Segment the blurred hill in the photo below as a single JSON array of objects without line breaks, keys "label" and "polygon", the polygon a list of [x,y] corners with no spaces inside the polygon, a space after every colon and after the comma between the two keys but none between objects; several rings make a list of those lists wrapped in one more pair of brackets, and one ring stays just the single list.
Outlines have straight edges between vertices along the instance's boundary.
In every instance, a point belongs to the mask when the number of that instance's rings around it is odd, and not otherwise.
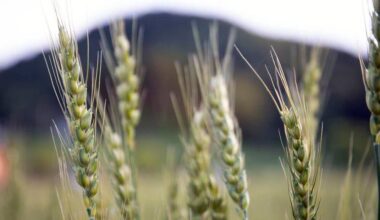
[{"label": "blurred hill", "polygon": [[[142,132],[153,131],[158,128],[176,129],[176,123],[169,98],[169,93],[178,90],[176,75],[174,65],[175,61],[185,62],[187,55],[195,51],[191,22],[195,22],[198,26],[202,39],[207,40],[209,27],[213,21],[194,17],[188,17],[169,14],[152,14],[138,18],[138,25],[144,29],[143,56],[143,64],[145,71],[145,79],[143,85],[146,92],[142,124],[140,128]],[[62,116],[52,88],[44,59],[41,54],[30,60],[24,61],[0,73],[0,125],[12,131],[34,133],[46,133],[51,125],[52,120],[60,120]],[[348,137],[351,132],[355,133],[361,143],[365,143],[368,136],[367,122],[369,114],[366,107],[358,59],[347,54],[331,50],[326,59],[327,70],[325,77],[326,98],[324,110],[322,117],[327,145],[341,148],[348,146]],[[278,131],[281,127],[278,115],[271,101],[263,88],[235,51],[234,55],[235,65],[235,79],[237,84],[236,99],[236,112],[243,131],[245,140],[261,143],[275,142],[279,143]],[[296,55],[300,48],[308,47],[287,42],[272,41],[255,36],[238,29],[236,44],[252,64],[262,75],[266,74],[265,65],[271,67],[270,46],[274,46],[286,70],[300,69]],[[90,59],[93,67],[96,56],[99,49],[100,34],[96,31],[89,34],[90,38]],[[222,50],[227,41],[229,32],[232,26],[226,23],[219,22],[219,39]],[[86,57],[86,39],[81,39],[79,44],[83,62]],[[128,32],[130,35],[132,21],[128,20]],[[103,74],[106,79],[108,74]]]}]

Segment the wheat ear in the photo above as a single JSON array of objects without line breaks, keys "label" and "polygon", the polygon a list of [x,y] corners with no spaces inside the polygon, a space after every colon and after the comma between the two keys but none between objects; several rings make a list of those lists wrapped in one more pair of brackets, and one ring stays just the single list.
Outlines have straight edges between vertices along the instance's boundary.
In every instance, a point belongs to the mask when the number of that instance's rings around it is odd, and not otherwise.
[{"label": "wheat ear", "polygon": [[288,146],[287,151],[287,158],[290,171],[291,181],[291,190],[290,192],[294,218],[298,220],[302,220],[317,219],[317,196],[315,187],[316,187],[318,172],[316,169],[317,164],[315,164],[317,151],[314,141],[314,135],[308,131],[308,120],[306,107],[301,99],[297,105],[297,96],[291,93],[281,67],[277,66],[276,70],[284,88],[286,96],[289,101],[287,105],[281,94],[278,97],[281,110],[280,111],[281,118],[283,122]]},{"label": "wheat ear", "polygon": [[87,103],[87,91],[86,80],[84,76],[79,57],[75,40],[63,25],[59,25],[59,45],[56,54],[55,60],[56,68],[59,79],[56,79],[58,83],[57,88],[61,90],[63,97],[62,107],[65,106],[64,112],[68,122],[72,139],[72,147],[70,150],[70,154],[73,161],[77,183],[83,188],[83,197],[89,219],[95,219],[96,213],[96,203],[94,198],[98,191],[98,157],[97,148],[95,144],[95,128],[93,112],[93,102]]},{"label": "wheat ear", "polygon": [[119,100],[118,104],[121,115],[122,125],[125,135],[126,142],[130,151],[134,151],[135,145],[135,129],[140,119],[140,114],[139,104],[140,100],[139,91],[139,79],[136,73],[136,59],[131,53],[131,49],[129,41],[125,34],[123,21],[113,24],[112,32],[112,36],[114,48],[114,53],[117,63],[115,70],[112,72],[115,74],[117,95]]},{"label": "wheat ear", "polygon": [[[369,64],[367,69],[365,69],[363,62],[361,62],[363,78],[364,83],[366,92],[366,101],[368,108],[371,112],[370,121],[370,131],[373,138],[373,143],[375,151],[375,155],[377,167],[377,176],[378,188],[380,189],[380,51],[379,45],[380,33],[380,25],[378,16],[380,12],[380,5],[378,1],[374,0],[373,3],[374,7],[374,11],[372,13],[372,29],[371,35],[373,36],[368,37],[369,45]],[[380,203],[378,203],[378,218],[380,218]],[[378,189],[378,201],[380,198],[380,191]]]},{"label": "wheat ear", "polygon": [[210,166],[210,150],[211,138],[206,127],[207,119],[207,112],[202,108],[195,112],[193,118],[191,125],[191,134],[192,140],[189,147],[187,149],[188,173],[190,177],[189,186],[189,205],[195,217],[205,218],[207,216],[212,219],[222,219],[226,218],[227,212],[227,202],[222,192],[220,187],[211,173]]},{"label": "wheat ear", "polygon": [[298,220],[303,220],[316,219],[317,211],[316,201],[314,193],[315,183],[312,171],[313,169],[313,159],[311,155],[310,143],[304,136],[304,124],[302,124],[301,119],[298,112],[297,112],[292,108],[290,109],[286,108],[281,111],[281,118],[284,124],[286,136],[288,144],[287,154],[291,177],[292,186],[291,189],[291,198],[294,218]]},{"label": "wheat ear", "polygon": [[199,85],[197,82],[197,75],[201,73],[199,67],[199,57],[195,56],[189,56],[189,66],[185,67],[183,73],[177,64],[178,79],[183,102],[184,104],[187,125],[185,128],[184,122],[179,111],[178,105],[174,96],[172,96],[173,104],[182,132],[182,141],[185,148],[185,153],[184,157],[186,162],[187,173],[189,177],[188,188],[188,205],[193,217],[197,219],[216,219],[221,216],[226,216],[227,210],[227,203],[220,187],[214,179],[210,166],[212,154],[211,153],[211,138],[209,130],[209,115],[207,110],[201,100],[197,100],[202,97],[199,94]]},{"label": "wheat ear", "polygon": [[[374,138],[374,144],[380,144],[380,98],[379,94],[380,90],[380,50],[378,44],[378,40],[380,37],[379,29],[380,31],[380,25],[378,19],[378,13],[380,12],[380,8],[379,4],[375,4],[375,10],[372,16],[372,31],[373,37],[369,38],[370,51],[369,52],[369,65],[367,69],[362,71],[366,92],[366,101],[368,108],[371,112],[370,123],[370,129],[371,133]],[[362,66],[363,70],[364,68],[363,64]],[[373,1],[376,3],[378,1]]]},{"label": "wheat ear", "polygon": [[[308,124],[308,108],[303,97],[300,93],[297,86],[292,91],[286,78],[280,62],[274,50],[272,56],[275,68],[276,83],[272,80],[272,76],[269,74],[274,91],[272,92],[261,77],[249,63],[238,49],[239,53],[255,74],[263,85],[272,99],[280,115],[284,125],[285,134],[287,139],[286,156],[290,174],[290,178],[289,182],[290,188],[290,197],[293,216],[295,220],[312,220],[317,219],[317,213],[319,201],[317,184],[319,183],[318,179],[320,171],[319,162],[319,149],[315,144],[314,135],[310,132]],[[296,81],[294,78],[294,85],[296,85]]]},{"label": "wheat ear", "polygon": [[225,169],[225,181],[229,194],[232,199],[238,206],[241,210],[246,218],[248,218],[249,194],[248,192],[247,179],[244,163],[244,158],[241,151],[241,142],[237,133],[238,129],[237,124],[231,109],[227,88],[226,79],[220,72],[211,78],[208,93],[208,100],[210,116],[212,124],[212,129],[215,135],[216,140],[221,149],[222,159]]},{"label": "wheat ear", "polygon": [[217,183],[215,179],[211,174],[209,177],[209,183],[208,188],[210,204],[210,216],[212,220],[227,220],[227,210],[228,210],[227,206],[228,206],[226,197],[221,188]]},{"label": "wheat ear", "polygon": [[104,132],[105,144],[107,147],[109,154],[109,160],[112,165],[111,169],[113,173],[113,187],[116,194],[116,201],[121,213],[123,219],[127,220],[131,220],[136,218],[137,210],[137,205],[135,201],[135,190],[132,182],[131,171],[130,166],[127,164],[125,152],[123,148],[121,136],[117,133],[113,131],[109,125],[106,125]]},{"label": "wheat ear", "polygon": [[123,144],[127,146],[128,154],[128,159],[131,170],[132,181],[134,190],[134,197],[137,208],[136,219],[140,219],[139,208],[137,196],[137,169],[135,161],[135,129],[140,119],[140,101],[139,88],[140,84],[139,80],[135,54],[132,54],[130,43],[125,33],[124,22],[121,20],[112,24],[112,32],[111,30],[114,53],[116,60],[116,66],[111,71],[116,87],[116,92],[118,99],[118,107],[121,118],[121,122],[123,133]]},{"label": "wheat ear", "polygon": [[186,151],[187,169],[189,176],[189,206],[194,216],[195,217],[199,217],[204,215],[208,209],[209,205],[208,190],[208,186],[209,178],[208,180],[210,161],[210,157],[209,153],[210,147],[210,138],[206,129],[205,120],[205,115],[204,111],[200,110],[201,111],[196,111],[190,125],[191,136],[191,140],[187,144]]},{"label": "wheat ear", "polygon": [[115,195],[116,203],[120,211],[122,218],[126,220],[132,220],[137,218],[139,213],[135,189],[132,177],[132,173],[128,156],[128,149],[123,145],[122,130],[120,126],[117,122],[119,115],[115,108],[117,101],[112,96],[108,95],[110,105],[106,108],[99,96],[97,102],[100,116],[99,125],[103,130],[104,144],[106,148],[107,163],[109,170],[112,174],[112,185]]},{"label": "wheat ear", "polygon": [[320,84],[322,72],[319,61],[319,54],[317,49],[315,49],[311,52],[311,56],[303,75],[303,92],[305,99],[305,103],[307,103],[309,116],[308,123],[310,127],[309,129],[312,134],[317,135],[318,123],[318,115],[320,107]]},{"label": "wheat ear", "polygon": [[202,48],[196,28],[194,28],[194,36],[196,40],[197,52],[197,56],[193,59],[197,62],[194,64],[201,90],[201,94],[205,103],[207,110],[209,121],[209,126],[211,130],[213,141],[217,149],[221,156],[221,161],[223,165],[224,175],[224,182],[230,197],[237,206],[240,213],[244,219],[248,219],[248,211],[250,200],[248,189],[247,177],[244,162],[244,158],[241,147],[241,136],[239,127],[233,111],[233,102],[227,89],[227,87],[233,88],[233,84],[231,80],[231,74],[232,70],[231,63],[231,57],[235,36],[235,32],[231,30],[224,57],[220,59],[217,36],[217,26],[213,25],[210,30],[210,46]]}]

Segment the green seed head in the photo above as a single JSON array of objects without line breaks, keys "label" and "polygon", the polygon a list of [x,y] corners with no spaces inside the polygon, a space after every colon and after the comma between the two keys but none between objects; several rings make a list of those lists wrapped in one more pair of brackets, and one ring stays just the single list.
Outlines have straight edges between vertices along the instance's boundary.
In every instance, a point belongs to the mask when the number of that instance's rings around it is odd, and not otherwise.
[{"label": "green seed head", "polygon": [[72,80],[69,76],[68,74],[67,77],[67,83],[66,83],[68,87],[68,89],[67,87],[69,93],[75,95],[79,93],[80,89],[80,83],[78,81]]},{"label": "green seed head", "polygon": [[79,119],[82,118],[83,115],[85,111],[86,110],[84,105],[79,106],[75,103],[73,101],[72,106],[72,111],[71,109],[73,116],[74,114],[75,119]]},{"label": "green seed head", "polygon": [[89,129],[91,125],[92,119],[92,115],[90,111],[86,111],[84,115],[80,120],[80,129],[85,130]]},{"label": "green seed head", "polygon": [[281,118],[283,122],[288,129],[290,129],[294,128],[297,122],[297,119],[295,114],[294,111],[290,110],[285,110],[281,112]]},{"label": "green seed head", "polygon": [[239,176],[233,175],[227,172],[225,172],[225,177],[228,184],[232,185],[236,185],[239,181]]},{"label": "green seed head", "polygon": [[380,144],[380,134],[379,132],[376,136],[375,140],[377,144]]},{"label": "green seed head", "polygon": [[88,131],[82,130],[79,126],[76,130],[76,134],[77,138],[78,141],[83,144],[86,143],[90,135],[90,131],[86,132]]},{"label": "green seed head", "polygon": [[300,183],[305,184],[307,183],[309,178],[308,173],[308,172],[306,169],[305,171],[301,173],[300,178]]},{"label": "green seed head", "polygon": [[78,184],[84,188],[87,188],[90,184],[90,179],[85,173],[83,169],[78,169],[77,172],[77,180]]},{"label": "green seed head", "polygon": [[81,90],[75,98],[76,103],[79,105],[84,105],[86,103],[87,93],[85,90],[82,90],[82,92]]},{"label": "green seed head", "polygon": [[86,151],[82,148],[83,149],[79,149],[79,161],[82,167],[84,167],[88,166],[88,165],[90,162],[90,158],[87,152],[84,152]]},{"label": "green seed head", "polygon": [[79,81],[79,77],[81,73],[80,65],[76,63],[73,68],[69,75],[71,79],[71,80],[78,81]]},{"label": "green seed head", "polygon": [[118,79],[122,81],[126,81],[126,80],[128,77],[128,70],[126,66],[124,65],[121,65],[117,66],[115,70],[115,74]]},{"label": "green seed head", "polygon": [[95,156],[91,156],[91,160],[87,168],[86,167],[86,171],[87,175],[91,176],[95,174],[97,170],[98,165],[97,160],[93,160],[96,158],[96,154]]},{"label": "green seed head", "polygon": [[139,104],[139,95],[136,93],[130,93],[128,96],[128,100],[130,103],[130,104],[133,108],[137,108]]},{"label": "green seed head", "polygon": [[299,140],[301,137],[301,131],[299,126],[295,126],[291,129],[288,129],[289,135],[293,138],[297,140]]},{"label": "green seed head", "polygon": [[228,166],[233,166],[235,162],[235,158],[236,160],[235,156],[226,152],[222,152],[224,153],[222,154],[224,163]]},{"label": "green seed head", "polygon": [[90,186],[88,191],[87,192],[87,196],[91,198],[95,196],[97,194],[98,190],[98,180],[97,182],[96,180],[92,182]]},{"label": "green seed head", "polygon": [[91,138],[90,136],[86,143],[84,143],[84,148],[86,152],[92,152],[94,149],[95,148],[94,143],[94,137],[91,136]]},{"label": "green seed head", "polygon": [[71,41],[65,29],[63,28],[65,27],[59,27],[59,39],[61,47],[62,48],[69,48],[71,43],[70,41]]},{"label": "green seed head", "polygon": [[140,117],[140,111],[136,109],[130,111],[129,112],[128,116],[130,120],[132,125],[136,126],[138,124]]},{"label": "green seed head", "polygon": [[114,133],[112,133],[110,138],[112,138],[108,141],[110,141],[110,146],[113,148],[120,148],[122,143],[122,141],[119,135]]},{"label": "green seed head", "polygon": [[125,156],[124,152],[121,148],[117,148],[113,150],[114,160],[115,158],[115,163],[117,167],[121,167],[125,162]]},{"label": "green seed head", "polygon": [[138,89],[139,84],[139,80],[137,76],[138,75],[132,74],[128,74],[128,83],[131,88],[131,89],[135,91],[137,89]]},{"label": "green seed head", "polygon": [[123,100],[127,99],[129,94],[130,94],[130,86],[125,83],[123,83],[118,86],[117,87],[117,94],[119,98]]},{"label": "green seed head", "polygon": [[297,158],[294,158],[294,167],[298,172],[302,172],[304,170],[304,166],[302,162]]},{"label": "green seed head", "polygon": [[124,58],[124,56],[123,55],[130,50],[130,44],[129,42],[124,35],[119,35],[116,40],[117,46],[118,49],[120,50],[119,55],[120,58]]},{"label": "green seed head", "polygon": [[116,177],[119,183],[126,183],[124,182],[129,181],[131,175],[131,171],[129,167],[127,166],[123,166],[121,167],[117,170]]},{"label": "green seed head", "polygon": [[249,195],[248,193],[244,193],[242,198],[241,199],[240,203],[243,210],[247,210],[249,206],[250,200]]},{"label": "green seed head", "polygon": [[366,102],[369,109],[372,113],[376,115],[380,115],[380,103],[377,98],[377,95],[374,93],[370,91],[366,91]]}]

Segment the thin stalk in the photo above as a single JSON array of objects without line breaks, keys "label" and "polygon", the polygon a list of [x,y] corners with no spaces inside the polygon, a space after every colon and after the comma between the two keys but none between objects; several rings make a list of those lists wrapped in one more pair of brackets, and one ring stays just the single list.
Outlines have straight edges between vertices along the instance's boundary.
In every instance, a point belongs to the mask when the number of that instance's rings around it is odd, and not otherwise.
[{"label": "thin stalk", "polygon": [[[373,144],[375,155],[376,164],[377,176],[377,180],[378,194],[378,198],[380,198],[380,144],[375,143]],[[378,201],[378,218],[376,219],[380,220],[380,205]]]}]

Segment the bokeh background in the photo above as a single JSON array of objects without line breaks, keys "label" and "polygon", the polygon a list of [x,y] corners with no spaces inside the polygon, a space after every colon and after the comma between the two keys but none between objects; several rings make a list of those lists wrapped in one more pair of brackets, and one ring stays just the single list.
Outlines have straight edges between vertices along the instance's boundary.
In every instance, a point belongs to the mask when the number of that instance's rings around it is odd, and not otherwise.
[{"label": "bokeh background", "polygon": [[[305,52],[318,45],[308,45],[292,41],[278,40],[262,37],[225,21],[212,18],[204,18],[167,13],[151,13],[134,18],[144,31],[142,64],[144,68],[144,80],[142,85],[146,95],[143,110],[142,120],[137,132],[138,152],[137,154],[141,177],[141,194],[160,195],[142,199],[143,207],[147,211],[146,219],[150,219],[157,212],[161,217],[165,209],[159,201],[164,201],[166,185],[164,177],[168,149],[174,149],[179,158],[182,150],[178,135],[178,127],[169,96],[170,92],[179,93],[174,62],[185,63],[188,55],[195,52],[195,47],[191,23],[197,24],[202,40],[208,40],[210,24],[217,23],[219,30],[219,42],[222,54],[232,28],[237,30],[236,44],[251,63],[262,75],[266,74],[265,66],[272,66],[270,54],[271,47],[275,48],[284,67],[289,74],[294,70],[301,75],[302,66],[300,60],[305,58]],[[64,120],[54,93],[42,53],[29,59],[16,61],[11,65],[0,70],[0,194],[6,195],[13,175],[21,176],[20,189],[28,197],[15,202],[15,195],[5,196],[7,203],[2,201],[2,208],[11,205],[12,214],[22,213],[11,218],[4,212],[0,212],[0,219],[23,219],[22,216],[33,216],[32,219],[59,219],[54,188],[59,184],[57,158],[51,135],[53,121],[63,126]],[[322,46],[324,70],[322,84],[324,96],[323,108],[320,116],[323,123],[323,140],[322,145],[324,174],[322,182],[322,193],[327,199],[323,199],[321,211],[325,219],[334,219],[341,186],[347,167],[350,137],[354,139],[353,149],[354,161],[358,161],[363,153],[368,148],[369,134],[368,123],[369,113],[366,107],[364,90],[358,56]],[[262,86],[239,55],[234,50],[234,78],[236,82],[236,114],[242,130],[245,155],[253,197],[251,209],[261,217],[255,219],[282,219],[289,208],[287,201],[287,187],[279,159],[284,156],[279,133],[282,129],[281,122],[272,102]],[[89,31],[90,60],[94,62],[100,47],[100,36],[98,30]],[[80,38],[79,46],[83,60],[86,56],[86,38]],[[132,19],[126,19],[127,30],[130,37],[132,26]],[[107,71],[104,67],[103,80],[107,80]],[[107,25],[98,28],[108,31]],[[40,202],[34,202],[36,197]]]}]

